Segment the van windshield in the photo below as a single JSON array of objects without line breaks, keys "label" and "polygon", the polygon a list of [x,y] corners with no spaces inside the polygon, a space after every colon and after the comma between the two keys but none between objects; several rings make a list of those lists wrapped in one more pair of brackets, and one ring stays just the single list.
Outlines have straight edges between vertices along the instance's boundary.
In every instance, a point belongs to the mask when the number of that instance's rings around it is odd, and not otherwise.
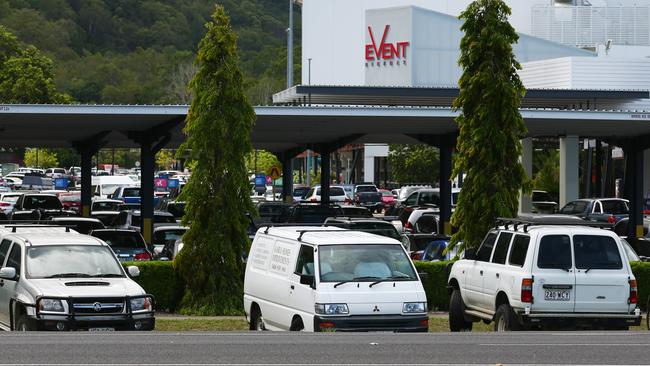
[{"label": "van windshield", "polygon": [[354,244],[352,245],[336,245],[320,246],[318,251],[319,255],[320,282],[330,282],[353,281],[357,279],[362,282],[372,282],[383,279],[392,279],[404,281],[413,281],[418,279],[409,259],[406,255],[401,245]]}]

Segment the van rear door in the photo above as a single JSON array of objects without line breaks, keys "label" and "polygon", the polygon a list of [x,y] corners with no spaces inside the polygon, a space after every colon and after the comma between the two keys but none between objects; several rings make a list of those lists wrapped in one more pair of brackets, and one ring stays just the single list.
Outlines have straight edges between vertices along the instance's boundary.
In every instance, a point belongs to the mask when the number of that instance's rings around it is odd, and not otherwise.
[{"label": "van rear door", "polygon": [[604,235],[573,235],[573,242],[576,271],[576,296],[575,311],[588,313],[607,312],[619,312],[628,313],[629,283],[630,276],[624,262],[626,258],[615,238]]},{"label": "van rear door", "polygon": [[572,258],[572,249],[569,235],[546,235],[540,238],[535,264],[533,290],[534,302],[531,309],[536,312],[569,312],[573,311],[575,304],[575,276]]}]

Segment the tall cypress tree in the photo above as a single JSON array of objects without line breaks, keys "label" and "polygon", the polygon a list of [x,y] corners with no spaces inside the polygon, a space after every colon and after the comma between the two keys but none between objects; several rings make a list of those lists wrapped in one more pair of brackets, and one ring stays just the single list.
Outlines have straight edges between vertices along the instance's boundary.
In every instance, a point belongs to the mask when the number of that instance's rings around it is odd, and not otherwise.
[{"label": "tall cypress tree", "polygon": [[460,46],[461,52],[459,63],[464,71],[459,81],[460,93],[453,106],[461,111],[456,120],[460,130],[452,175],[456,176],[462,172],[466,173],[458,205],[452,217],[452,224],[459,229],[452,237],[452,243],[462,242],[464,247],[477,247],[497,217],[511,217],[517,214],[520,189],[529,190],[529,181],[519,160],[522,150],[520,139],[526,136],[527,130],[518,109],[525,91],[516,71],[521,68],[514,55],[512,45],[518,41],[518,35],[508,21],[511,10],[502,0],[475,0],[459,16],[464,22],[461,28],[464,33]]},{"label": "tall cypress tree", "polygon": [[180,150],[188,152],[192,166],[192,175],[183,192],[182,199],[187,200],[186,213],[182,221],[191,226],[184,236],[184,247],[177,259],[176,265],[187,286],[181,306],[181,312],[200,314],[230,314],[241,313],[243,290],[242,275],[244,267],[241,256],[249,247],[245,212],[254,210],[249,195],[250,190],[245,161],[246,155],[252,151],[251,132],[255,119],[254,110],[244,94],[242,74],[240,70],[235,35],[223,7],[217,5],[210,22],[206,24],[207,33],[200,43],[196,63],[198,70],[189,86],[195,96],[191,105],[184,130],[188,137]]}]

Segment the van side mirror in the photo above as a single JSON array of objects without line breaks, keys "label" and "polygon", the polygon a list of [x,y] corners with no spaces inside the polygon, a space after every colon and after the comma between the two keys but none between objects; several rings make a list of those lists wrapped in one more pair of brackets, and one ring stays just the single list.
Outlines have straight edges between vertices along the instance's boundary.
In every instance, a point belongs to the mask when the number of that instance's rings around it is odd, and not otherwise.
[{"label": "van side mirror", "polygon": [[472,248],[466,248],[464,251],[464,259],[471,260],[476,260],[477,256],[476,253],[476,249]]},{"label": "van side mirror", "polygon": [[4,267],[0,269],[0,277],[1,279],[5,279],[12,280],[16,278],[16,269],[13,267]]},{"label": "van side mirror", "polygon": [[310,287],[315,289],[315,277],[312,275],[305,274],[301,274],[300,277],[300,284],[307,285],[311,286]]}]

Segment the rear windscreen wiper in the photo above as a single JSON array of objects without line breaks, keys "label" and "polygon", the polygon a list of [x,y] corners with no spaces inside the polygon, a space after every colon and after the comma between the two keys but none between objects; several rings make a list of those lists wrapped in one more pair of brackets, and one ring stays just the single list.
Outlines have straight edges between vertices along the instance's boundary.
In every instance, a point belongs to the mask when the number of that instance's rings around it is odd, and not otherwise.
[{"label": "rear windscreen wiper", "polygon": [[394,275],[396,276],[392,276],[385,278],[381,279],[370,284],[369,287],[373,287],[373,286],[382,282],[386,282],[398,280],[412,280],[413,278],[409,276],[405,275]]},{"label": "rear windscreen wiper", "polygon": [[350,280],[341,281],[341,282],[335,284],[334,287],[335,288],[346,283],[359,281],[364,280],[370,280],[377,279],[380,277],[374,276],[363,276],[361,277],[356,277]]}]

